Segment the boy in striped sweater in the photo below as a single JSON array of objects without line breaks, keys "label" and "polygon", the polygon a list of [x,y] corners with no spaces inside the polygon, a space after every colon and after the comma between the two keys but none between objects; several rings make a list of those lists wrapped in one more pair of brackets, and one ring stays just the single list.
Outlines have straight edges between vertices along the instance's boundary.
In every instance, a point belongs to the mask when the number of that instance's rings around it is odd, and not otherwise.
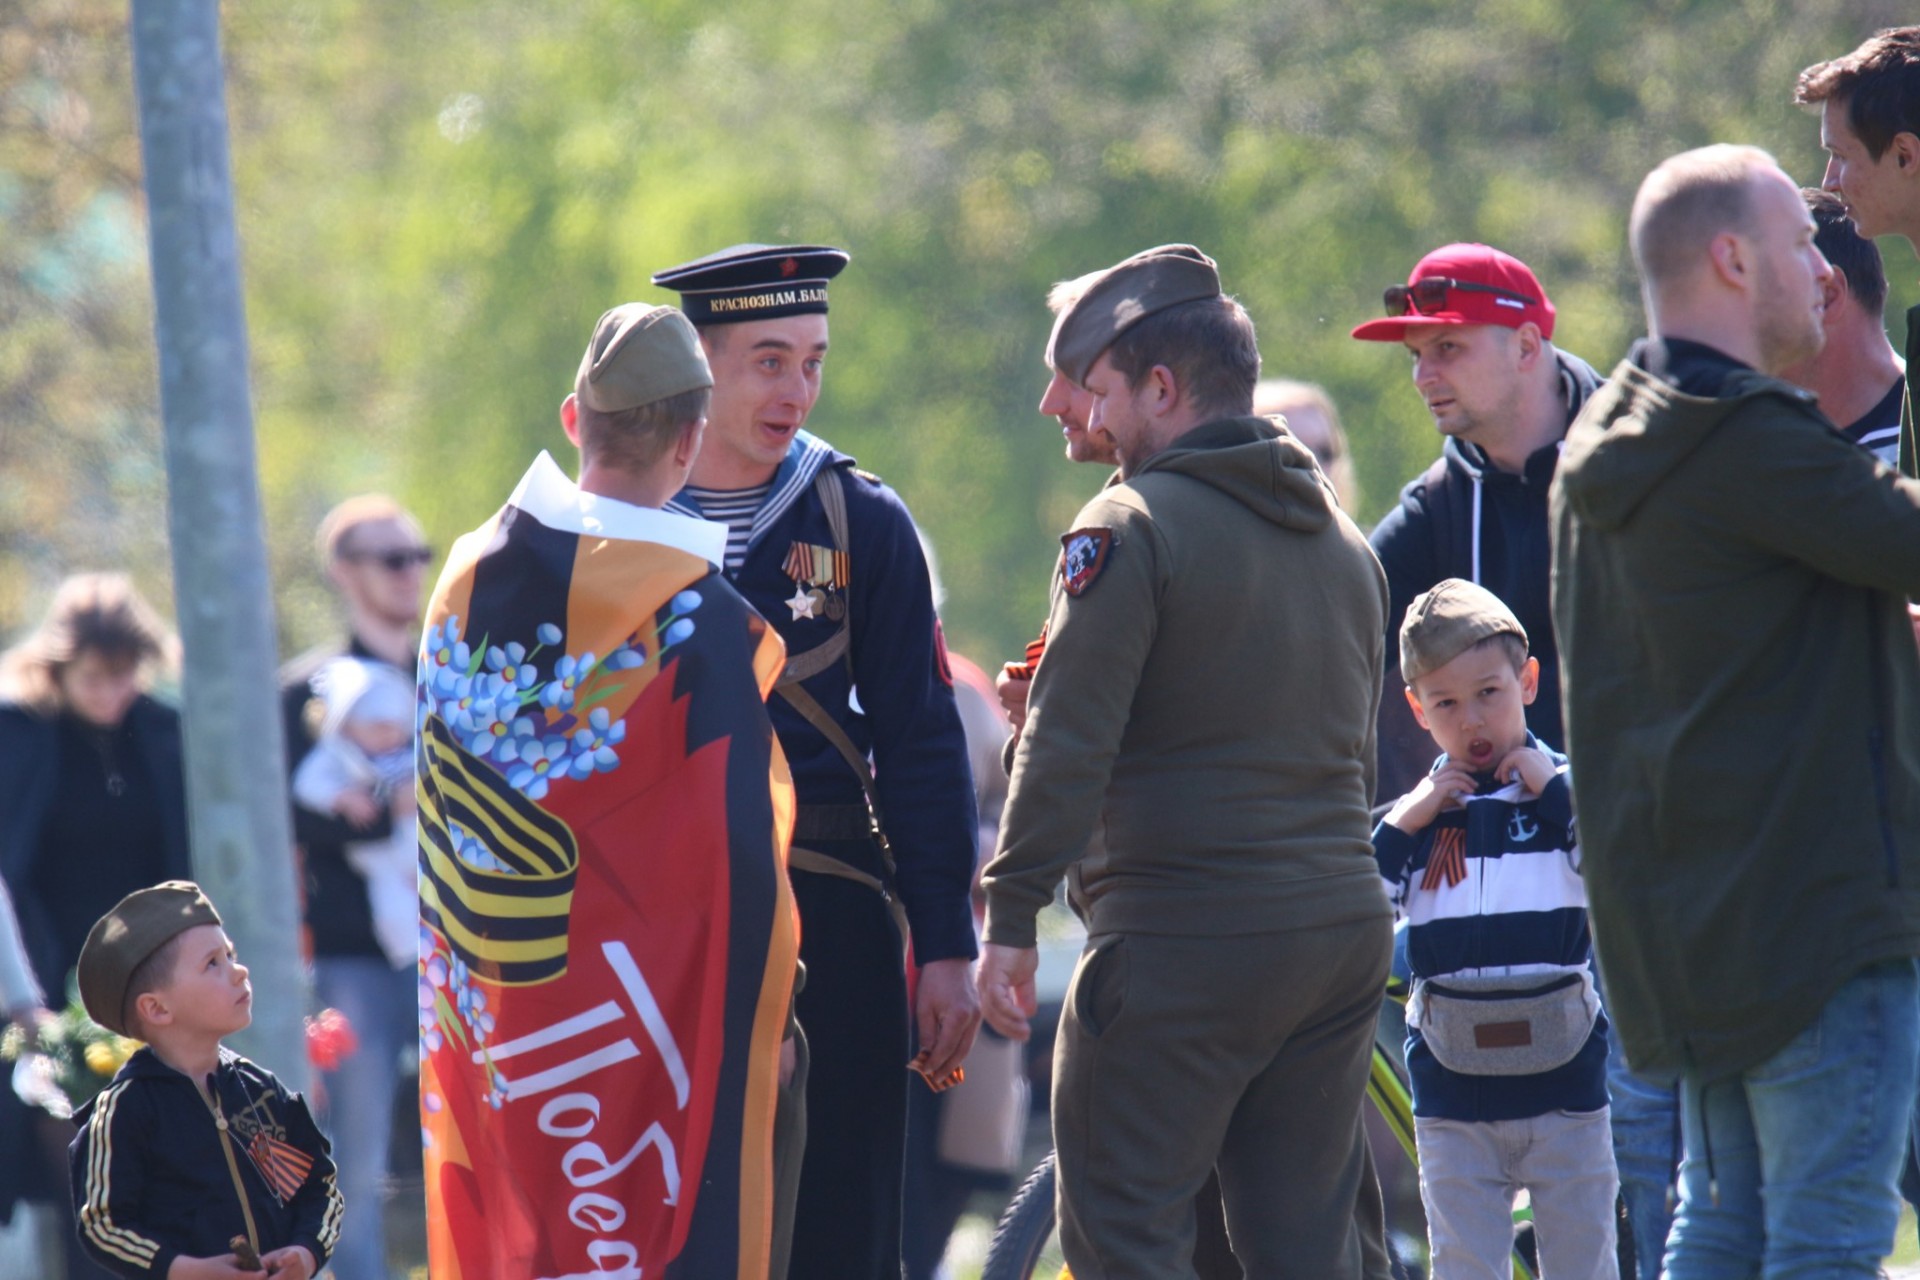
[{"label": "boy in striped sweater", "polygon": [[1537,694],[1538,669],[1519,621],[1496,596],[1475,584],[1449,578],[1415,600],[1401,629],[1401,665],[1414,715],[1442,751],[1429,775],[1392,806],[1374,833],[1374,849],[1391,897],[1407,923],[1407,953],[1414,981],[1407,1054],[1435,1280],[1510,1276],[1511,1210],[1520,1189],[1529,1192],[1542,1271],[1553,1280],[1617,1280],[1614,1204],[1617,1188],[1606,1087],[1606,1025],[1592,984],[1590,939],[1565,759],[1528,734],[1524,710]]}]

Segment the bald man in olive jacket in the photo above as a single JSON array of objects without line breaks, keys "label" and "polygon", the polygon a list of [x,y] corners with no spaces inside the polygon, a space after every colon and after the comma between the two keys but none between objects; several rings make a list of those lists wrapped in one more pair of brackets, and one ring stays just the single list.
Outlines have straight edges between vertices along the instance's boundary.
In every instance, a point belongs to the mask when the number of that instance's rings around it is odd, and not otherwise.
[{"label": "bald man in olive jacket", "polygon": [[[1064,1252],[1080,1279],[1192,1276],[1193,1197],[1217,1163],[1234,1248],[1251,1276],[1358,1277],[1362,1264],[1354,1207],[1365,1164],[1353,1137],[1390,949],[1390,911],[1370,858],[1368,812],[1387,597],[1383,572],[1302,445],[1249,411],[1259,362],[1250,320],[1220,289],[1214,263],[1190,246],[1165,246],[1119,264],[1090,289],[1057,326],[1052,363],[1095,395],[1089,430],[1105,430],[1116,443],[1122,478],[1086,507],[1065,539],[1050,619],[1048,653],[1035,675],[997,855],[987,869],[988,925],[979,983],[996,1028],[1020,1036],[1033,1009],[1034,919],[1071,866],[1090,930],[1058,1039],[1054,1102]],[[1103,823],[1105,852],[1081,859],[1095,822]]]}]

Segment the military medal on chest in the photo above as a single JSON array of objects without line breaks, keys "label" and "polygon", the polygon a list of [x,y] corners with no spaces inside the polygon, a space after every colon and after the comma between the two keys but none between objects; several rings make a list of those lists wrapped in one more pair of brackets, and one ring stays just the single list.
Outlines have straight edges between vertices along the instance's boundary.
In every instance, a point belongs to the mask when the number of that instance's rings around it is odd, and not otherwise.
[{"label": "military medal on chest", "polygon": [[823,618],[837,623],[847,615],[846,588],[850,580],[850,564],[848,554],[828,546],[796,542],[792,545],[782,569],[796,584],[794,595],[785,602],[792,612],[792,620]]}]

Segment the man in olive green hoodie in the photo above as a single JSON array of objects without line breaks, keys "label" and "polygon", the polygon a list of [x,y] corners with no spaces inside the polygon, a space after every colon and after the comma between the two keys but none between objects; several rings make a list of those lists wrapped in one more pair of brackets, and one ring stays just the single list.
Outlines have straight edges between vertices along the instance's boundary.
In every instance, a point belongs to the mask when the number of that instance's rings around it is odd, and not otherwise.
[{"label": "man in olive green hoodie", "polygon": [[1920,659],[1904,622],[1904,596],[1920,591],[1920,483],[1897,476],[1833,431],[1811,395],[1770,375],[1819,351],[1821,291],[1829,271],[1797,188],[1763,151],[1722,145],[1671,157],[1643,183],[1629,225],[1651,329],[1576,421],[1554,485],[1554,610],[1566,680],[1567,728],[1595,939],[1614,1015],[1632,1068],[1681,1082],[1685,1150],[1680,1205],[1665,1259],[1671,1279],[1788,1274],[1873,1276],[1892,1243],[1899,1202],[1895,1192],[1920,1053]]},{"label": "man in olive green hoodie", "polygon": [[[1130,258],[1101,277],[1057,325],[1053,363],[1095,396],[1088,430],[1112,435],[1122,476],[1083,509],[1063,543],[1044,660],[1037,666],[996,857],[986,870],[987,928],[979,979],[987,1014],[1002,1033],[1021,1036],[1034,1009],[1034,919],[1071,866],[1090,929],[1057,1041],[1054,1098],[1063,1248],[1077,1278],[1191,1277],[1195,1195],[1217,1163],[1233,1246],[1250,1276],[1351,1279],[1362,1267],[1354,1207],[1365,1167],[1354,1133],[1389,952],[1389,908],[1370,863],[1368,811],[1386,596],[1383,572],[1302,445],[1249,411],[1259,363],[1250,320],[1221,290],[1215,265],[1191,246],[1168,246]],[[1103,824],[1104,852],[1082,857],[1096,823]]]}]

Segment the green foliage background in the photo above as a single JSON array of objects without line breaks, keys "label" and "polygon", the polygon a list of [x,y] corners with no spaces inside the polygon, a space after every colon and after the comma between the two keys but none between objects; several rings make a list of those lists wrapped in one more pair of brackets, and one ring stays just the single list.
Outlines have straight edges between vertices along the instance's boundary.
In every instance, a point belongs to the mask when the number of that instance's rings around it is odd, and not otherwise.
[{"label": "green foliage background", "polygon": [[[1448,240],[1485,239],[1532,263],[1560,307],[1560,344],[1608,368],[1640,326],[1623,220],[1638,179],[1664,155],[1711,141],[1755,141],[1807,183],[1821,175],[1816,120],[1789,102],[1795,72],[1913,14],[1896,0],[1137,0],[1133,3],[895,0],[442,2],[292,0],[225,11],[231,116],[264,488],[284,644],[289,652],[326,636],[330,610],[309,547],[314,522],[341,495],[384,488],[420,512],[437,547],[486,518],[540,447],[565,457],[555,415],[594,317],[620,299],[672,300],[646,283],[651,271],[740,240],[844,244],[855,260],[834,288],[833,351],[813,427],[898,487],[938,547],[955,646],[989,663],[1015,652],[1040,619],[1057,535],[1100,477],[1061,461],[1057,428],[1037,415],[1047,287],[1153,243],[1186,239],[1210,251],[1258,324],[1268,372],[1324,382],[1342,405],[1372,520],[1438,448],[1396,349],[1346,337],[1424,251]],[[93,0],[0,0],[0,634],[31,622],[64,572],[119,564],[167,599],[164,504],[125,6]],[[1920,267],[1903,244],[1884,242],[1897,311],[1920,299]]]}]

